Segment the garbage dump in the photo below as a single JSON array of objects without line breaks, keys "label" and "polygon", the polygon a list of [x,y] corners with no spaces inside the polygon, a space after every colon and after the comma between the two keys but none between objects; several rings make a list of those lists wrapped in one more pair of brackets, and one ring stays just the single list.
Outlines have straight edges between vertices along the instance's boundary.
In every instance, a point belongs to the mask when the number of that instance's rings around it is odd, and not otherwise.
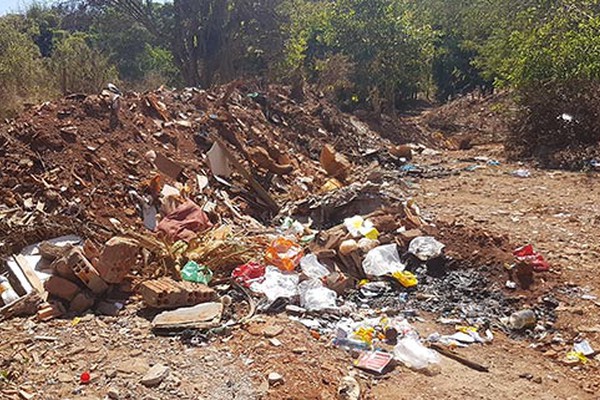
[{"label": "garbage dump", "polygon": [[[437,238],[435,222],[423,216],[404,180],[408,173],[416,173],[410,157],[397,157],[387,149],[394,147],[354,117],[334,112],[314,94],[300,107],[285,88],[273,86],[258,94],[270,102],[256,102],[256,87],[239,82],[210,92],[194,88],[123,94],[116,127],[109,123],[109,95],[75,96],[33,107],[7,125],[2,160],[0,219],[2,251],[7,260],[0,283],[2,291],[1,319],[34,315],[41,322],[91,313],[118,316],[125,305],[137,302],[152,312],[151,324],[155,335],[179,335],[189,343],[209,343],[221,329],[241,329],[259,314],[286,314],[329,344],[349,352],[357,369],[383,375],[399,364],[418,371],[439,365],[440,354],[460,359],[443,349],[494,343],[494,331],[516,336],[537,337],[551,328],[543,326],[555,318],[552,301],[532,305],[523,311],[508,289],[490,279],[490,270],[461,268],[444,252],[448,244]],[[529,245],[514,251],[515,262],[500,279],[519,282],[524,290],[541,274],[551,270],[550,264]],[[411,323],[426,316],[455,326],[454,333],[423,336]],[[579,353],[590,353],[583,344]]]}]

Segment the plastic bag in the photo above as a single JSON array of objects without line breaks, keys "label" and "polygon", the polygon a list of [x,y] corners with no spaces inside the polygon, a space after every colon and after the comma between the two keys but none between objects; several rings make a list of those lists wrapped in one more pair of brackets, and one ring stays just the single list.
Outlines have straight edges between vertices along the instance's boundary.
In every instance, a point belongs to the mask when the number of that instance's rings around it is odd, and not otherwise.
[{"label": "plastic bag", "polygon": [[543,256],[534,250],[533,246],[531,244],[524,246],[517,249],[513,252],[516,261],[522,263],[531,265],[536,272],[541,272],[548,271],[550,267],[549,263],[545,260]]},{"label": "plastic bag", "polygon": [[412,337],[405,337],[400,339],[394,349],[394,358],[399,361],[405,364],[407,367],[415,369],[421,369],[426,368],[431,365],[439,363],[440,359],[438,353],[422,345],[419,340]]},{"label": "plastic bag", "polygon": [[244,286],[249,287],[251,283],[256,282],[262,281],[264,277],[265,273],[265,266],[255,262],[250,262],[236,267],[232,273],[232,277],[238,282]]},{"label": "plastic bag", "polygon": [[207,285],[209,284],[213,277],[213,273],[207,266],[201,265],[192,260],[185,264],[185,265],[181,271],[181,278],[186,281],[200,283]]},{"label": "plastic bag", "polygon": [[295,297],[298,293],[298,289],[299,275],[294,273],[286,273],[273,266],[267,266],[265,270],[264,280],[261,282],[255,282],[250,285],[250,289],[255,292],[265,294],[268,300],[272,302],[281,297],[288,298]]},{"label": "plastic bag", "polygon": [[427,261],[431,259],[435,258],[441,255],[445,245],[435,239],[435,238],[428,236],[415,237],[410,243],[408,251],[413,254],[422,261]]},{"label": "plastic bag", "polygon": [[290,240],[280,237],[273,241],[266,251],[265,256],[265,260],[267,264],[275,266],[284,271],[293,271],[303,256],[303,250],[298,244]]},{"label": "plastic bag", "polygon": [[312,279],[319,279],[324,277],[330,274],[330,271],[323,265],[318,261],[317,256],[313,254],[309,254],[304,257],[300,260],[300,264],[302,272],[308,277]]},{"label": "plastic bag", "polygon": [[365,274],[372,276],[381,276],[399,271],[403,271],[405,269],[405,265],[401,261],[395,244],[390,244],[377,247],[368,252],[363,261],[362,266]]},{"label": "plastic bag", "polygon": [[301,306],[310,311],[317,311],[336,307],[337,294],[332,290],[324,287],[321,281],[317,279],[305,280],[297,286],[300,294],[300,298]]}]

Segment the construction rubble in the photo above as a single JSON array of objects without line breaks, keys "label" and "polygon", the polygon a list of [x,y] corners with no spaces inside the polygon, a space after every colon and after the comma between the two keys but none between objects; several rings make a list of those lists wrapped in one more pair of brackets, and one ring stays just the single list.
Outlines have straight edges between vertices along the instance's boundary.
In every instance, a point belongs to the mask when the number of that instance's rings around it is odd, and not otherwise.
[{"label": "construction rubble", "polygon": [[[242,329],[259,314],[281,314],[304,325],[312,334],[350,352],[358,369],[382,375],[400,364],[412,369],[427,369],[438,364],[442,354],[482,372],[489,367],[463,357],[455,349],[472,345],[492,345],[497,332],[540,340],[551,333],[557,305],[551,298],[528,303],[511,295],[512,288],[526,289],[551,267],[533,248],[518,249],[499,280],[492,279],[483,265],[470,266],[446,253],[454,238],[438,236],[440,229],[411,198],[415,174],[426,173],[410,163],[415,152],[434,151],[422,145],[403,145],[407,137],[392,143],[354,116],[342,114],[315,93],[306,91],[303,101],[293,99],[290,88],[238,82],[209,91],[192,88],[176,91],[161,89],[148,93],[72,95],[59,101],[32,106],[0,131],[0,246],[3,258],[1,319],[32,315],[41,323],[57,318],[72,319],[87,314],[118,316],[129,304],[141,304],[156,335],[176,335],[190,345],[208,345],[226,331]],[[423,336],[410,324],[426,315],[454,328],[454,333]],[[454,172],[428,170],[441,175]],[[282,384],[274,375],[271,384]]]}]

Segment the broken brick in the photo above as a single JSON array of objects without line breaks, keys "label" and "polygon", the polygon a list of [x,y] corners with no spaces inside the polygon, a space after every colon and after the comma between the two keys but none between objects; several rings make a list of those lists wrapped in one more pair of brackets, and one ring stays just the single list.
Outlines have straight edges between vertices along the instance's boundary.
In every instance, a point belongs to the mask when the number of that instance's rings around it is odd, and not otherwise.
[{"label": "broken brick", "polygon": [[83,254],[81,250],[75,247],[68,255],[67,260],[69,266],[73,272],[93,293],[98,294],[105,292],[108,287],[107,283],[101,278],[98,272]]},{"label": "broken brick", "polygon": [[79,286],[72,282],[62,277],[53,275],[45,282],[44,286],[47,292],[57,297],[65,300],[70,301],[80,292]]},{"label": "broken brick", "polygon": [[157,308],[171,308],[183,306],[189,306],[211,301],[216,298],[216,292],[211,288],[205,285],[201,284],[183,281],[179,282],[167,277],[163,277],[158,279],[144,282],[140,287],[139,292],[146,303],[151,306]]},{"label": "broken brick", "polygon": [[132,239],[121,237],[113,237],[106,243],[104,248],[100,254],[97,265],[97,269],[103,280],[109,283],[121,283],[127,275],[131,272],[131,268],[135,265],[139,249],[139,243]]},{"label": "broken brick", "polygon": [[41,305],[37,312],[36,317],[39,321],[47,321],[61,316],[66,313],[66,311],[61,303],[57,302],[50,302]]}]

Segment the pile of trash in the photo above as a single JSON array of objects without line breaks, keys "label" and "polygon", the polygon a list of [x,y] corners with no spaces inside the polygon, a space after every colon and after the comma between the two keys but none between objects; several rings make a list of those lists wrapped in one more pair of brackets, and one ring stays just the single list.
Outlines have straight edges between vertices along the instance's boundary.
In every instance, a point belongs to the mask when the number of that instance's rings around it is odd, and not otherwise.
[{"label": "pile of trash", "polygon": [[[475,271],[453,271],[431,224],[425,221],[402,179],[414,151],[424,151],[422,146],[394,146],[355,118],[342,114],[311,93],[301,102],[292,99],[288,88],[270,87],[263,92],[239,82],[210,91],[194,89],[122,94],[112,85],[99,96],[72,95],[62,101],[36,106],[2,128],[0,157],[5,173],[1,177],[0,227],[10,234],[0,237],[7,262],[1,283],[0,319],[35,314],[40,321],[80,315],[87,311],[116,316],[127,302],[138,301],[149,311],[156,334],[178,334],[190,344],[209,339],[212,334],[244,325],[257,313],[286,313],[318,336],[328,335],[336,346],[361,351],[356,360],[357,367],[380,373],[394,360],[420,370],[438,362],[440,353],[457,358],[445,348],[493,341],[492,327],[501,324],[515,330],[533,329],[539,322],[534,310],[514,316],[518,304],[509,302],[500,288],[482,286]],[[515,251],[515,265],[506,271],[512,283],[526,289],[534,274],[548,270],[548,264],[531,246]],[[457,324],[455,335],[432,335],[423,342],[409,320],[418,317],[417,309],[435,312]]]}]

